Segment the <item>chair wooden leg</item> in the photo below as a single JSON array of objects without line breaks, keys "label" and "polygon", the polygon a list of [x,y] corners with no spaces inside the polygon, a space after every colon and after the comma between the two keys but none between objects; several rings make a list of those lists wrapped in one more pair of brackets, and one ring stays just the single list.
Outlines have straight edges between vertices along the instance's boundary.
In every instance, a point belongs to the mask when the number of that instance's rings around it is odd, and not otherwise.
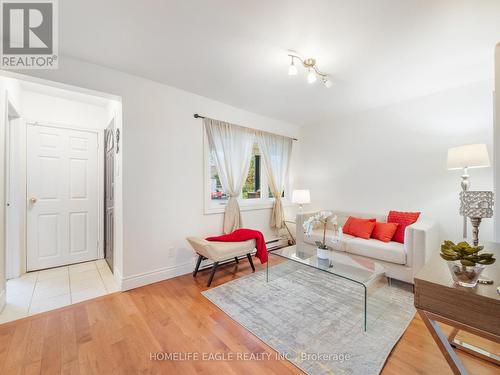
[{"label": "chair wooden leg", "polygon": [[209,279],[207,285],[207,287],[210,287],[211,284],[217,268],[219,263],[220,262],[214,262],[213,265]]},{"label": "chair wooden leg", "polygon": [[195,270],[193,272],[193,277],[196,277],[197,274],[202,260],[203,260],[203,256],[201,255],[199,255],[195,268]]},{"label": "chair wooden leg", "polygon": [[238,257],[235,257],[236,264],[237,263],[239,263],[239,261]]},{"label": "chair wooden leg", "polygon": [[253,271],[255,272],[255,266],[254,266],[251,254],[246,254],[250,264]]}]

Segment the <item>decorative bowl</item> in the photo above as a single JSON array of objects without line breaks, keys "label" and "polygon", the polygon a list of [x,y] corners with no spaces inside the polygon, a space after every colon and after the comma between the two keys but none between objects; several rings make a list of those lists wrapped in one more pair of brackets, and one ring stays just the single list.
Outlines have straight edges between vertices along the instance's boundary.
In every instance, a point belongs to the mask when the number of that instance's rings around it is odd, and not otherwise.
[{"label": "decorative bowl", "polygon": [[454,281],[461,286],[466,287],[475,287],[480,276],[485,267],[484,265],[477,264],[474,266],[465,266],[460,263],[460,261],[448,261],[447,263],[451,274]]}]

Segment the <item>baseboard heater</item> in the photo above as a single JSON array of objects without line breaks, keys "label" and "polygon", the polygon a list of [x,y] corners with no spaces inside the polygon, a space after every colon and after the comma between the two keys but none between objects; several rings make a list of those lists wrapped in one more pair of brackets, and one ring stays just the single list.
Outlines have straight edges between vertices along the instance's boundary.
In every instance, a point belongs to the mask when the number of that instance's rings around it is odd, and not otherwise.
[{"label": "baseboard heater", "polygon": [[284,247],[289,246],[288,239],[284,238],[275,238],[277,239],[272,239],[268,241],[266,241],[266,245],[268,249],[268,251],[271,251],[279,249]]}]

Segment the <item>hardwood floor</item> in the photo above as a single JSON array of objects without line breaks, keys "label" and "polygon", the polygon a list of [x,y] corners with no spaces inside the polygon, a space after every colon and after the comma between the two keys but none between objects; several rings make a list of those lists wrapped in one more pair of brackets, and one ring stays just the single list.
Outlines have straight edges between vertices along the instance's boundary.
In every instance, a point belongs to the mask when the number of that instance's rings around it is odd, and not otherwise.
[{"label": "hardwood floor", "polygon": [[[144,374],[256,374],[295,374],[301,372],[287,361],[274,359],[274,351],[227,316],[199,293],[204,290],[209,272],[199,272],[197,280],[187,275],[121,293],[117,293],[5,324],[0,326],[0,374]],[[386,375],[417,374],[452,374],[420,318],[416,317],[390,356],[382,373]],[[271,360],[230,361],[150,360],[150,355],[155,352],[166,353],[190,353],[268,353],[272,355]],[[212,285],[215,286],[251,272],[248,261],[220,266]],[[464,353],[459,353],[465,366],[474,375],[499,374],[500,368],[478,360]],[[256,264],[258,270],[264,267]],[[499,350],[498,346],[489,349]]]}]

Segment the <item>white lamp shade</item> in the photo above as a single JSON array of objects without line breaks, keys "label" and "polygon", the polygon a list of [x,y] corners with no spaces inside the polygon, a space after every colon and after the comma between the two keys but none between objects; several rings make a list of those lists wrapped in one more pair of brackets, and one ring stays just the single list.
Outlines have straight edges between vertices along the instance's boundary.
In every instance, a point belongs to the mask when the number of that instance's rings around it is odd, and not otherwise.
[{"label": "white lamp shade", "polygon": [[308,190],[293,190],[292,195],[292,202],[299,204],[309,204],[310,202],[310,191]]},{"label": "white lamp shade", "polygon": [[308,83],[312,84],[312,83],[316,82],[317,78],[315,71],[313,69],[309,69],[309,74],[308,72],[307,79]]},{"label": "white lamp shade", "polygon": [[490,162],[488,154],[487,147],[485,144],[469,144],[471,145],[466,145],[452,148],[448,149],[447,168],[450,170],[466,168],[490,167]]}]

